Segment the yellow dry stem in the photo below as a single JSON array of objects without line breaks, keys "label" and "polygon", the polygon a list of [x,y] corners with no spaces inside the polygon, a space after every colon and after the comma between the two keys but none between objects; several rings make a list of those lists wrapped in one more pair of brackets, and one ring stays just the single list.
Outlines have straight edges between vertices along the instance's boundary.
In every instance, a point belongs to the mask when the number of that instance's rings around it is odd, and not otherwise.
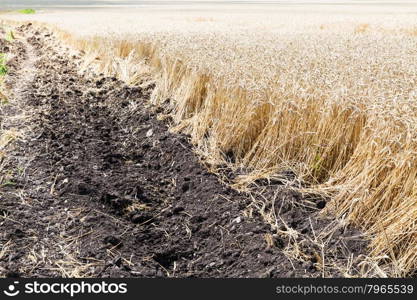
[{"label": "yellow dry stem", "polygon": [[[342,87],[338,95],[323,92],[330,87],[312,86],[304,80],[280,80],[275,89],[270,88],[255,94],[238,87],[231,87],[210,74],[207,70],[190,67],[184,57],[171,57],[158,51],[158,44],[113,39],[93,38],[78,39],[61,31],[61,37],[84,52],[100,65],[101,71],[114,74],[128,74],[119,64],[114,64],[115,58],[129,59],[130,63],[125,68],[146,63],[149,69],[135,71],[147,75],[157,84],[150,101],[157,105],[165,104],[169,100],[177,129],[190,134],[198,152],[211,164],[218,165],[226,162],[224,153],[233,153],[235,167],[245,166],[249,171],[249,176],[239,177],[236,186],[243,188],[250,180],[292,170],[300,178],[310,183],[313,190],[333,197],[328,208],[338,215],[342,215],[368,233],[372,239],[369,252],[376,257],[390,257],[384,261],[391,266],[394,275],[403,276],[415,271],[417,266],[417,106],[411,90],[417,81],[412,75],[398,73],[399,80],[409,80],[410,92],[400,101],[386,101],[380,97],[371,103],[366,101],[372,98],[374,90],[358,90],[356,97],[346,95]],[[355,78],[354,73],[352,81],[346,83],[346,91],[366,84],[376,88],[388,84],[390,79],[380,78],[377,86]],[[362,33],[368,30],[368,26],[360,25],[355,32]],[[383,66],[380,70],[394,77],[396,70],[386,70]],[[134,73],[127,77],[139,79]],[[375,66],[358,66],[364,69]],[[320,67],[320,62],[316,62],[316,68]]]},{"label": "yellow dry stem", "polygon": [[[400,108],[379,102],[373,107],[355,99],[334,99],[324,96],[314,98],[314,92],[300,94],[296,85],[285,89],[266,91],[262,97],[255,97],[241,88],[225,88],[222,82],[216,81],[207,73],[190,68],[179,58],[159,56],[157,45],[139,44],[123,41],[109,41],[86,40],[74,43],[88,53],[96,52],[105,71],[114,71],[108,66],[113,56],[126,57],[134,50],[139,61],[144,59],[152,65],[153,78],[157,83],[151,101],[158,106],[170,98],[173,109],[173,116],[178,129],[191,135],[192,141],[208,162],[215,165],[225,162],[224,153],[233,153],[236,160],[234,166],[246,166],[252,173],[251,180],[292,169],[301,179],[310,182],[315,190],[332,196],[332,206],[338,215],[347,215],[350,220],[373,237],[370,247],[371,254],[375,256],[388,256],[394,273],[400,277],[414,271],[417,266],[417,126],[416,118],[405,119],[400,112],[409,109],[417,113],[415,105]],[[238,187],[248,183],[244,176]],[[367,28],[361,27],[358,32],[364,32]]]}]

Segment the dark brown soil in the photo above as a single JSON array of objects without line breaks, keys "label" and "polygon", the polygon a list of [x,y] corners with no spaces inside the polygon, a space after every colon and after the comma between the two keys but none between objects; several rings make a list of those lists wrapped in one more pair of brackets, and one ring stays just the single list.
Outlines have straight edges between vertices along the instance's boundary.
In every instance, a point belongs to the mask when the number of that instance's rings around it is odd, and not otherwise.
[{"label": "dark brown soil", "polygon": [[[322,199],[309,199],[285,188],[278,182],[259,182],[254,201],[249,195],[237,192],[222,183],[201,164],[186,136],[169,133],[167,126],[146,103],[154,86],[144,88],[128,86],[115,78],[77,73],[80,58],[71,54],[56,41],[50,32],[27,25],[16,29],[23,39],[7,44],[7,51],[17,55],[9,63],[8,85],[14,96],[1,110],[2,130],[16,128],[24,134],[9,145],[1,166],[0,213],[0,275],[34,277],[136,277],[310,277],[355,275],[365,244],[356,231],[345,226],[331,230],[334,226],[333,219],[318,218],[318,212],[327,203]],[[275,204],[269,206],[280,218],[275,228],[267,224],[256,205],[260,195],[275,198]],[[30,78],[20,66],[32,58],[34,75],[20,91],[15,84],[22,86],[23,78]],[[350,253],[353,258],[353,265],[347,267]],[[20,116],[22,121],[15,124],[12,120]],[[1,39],[0,48],[4,49],[6,42]],[[320,240],[325,247],[318,247]]]}]

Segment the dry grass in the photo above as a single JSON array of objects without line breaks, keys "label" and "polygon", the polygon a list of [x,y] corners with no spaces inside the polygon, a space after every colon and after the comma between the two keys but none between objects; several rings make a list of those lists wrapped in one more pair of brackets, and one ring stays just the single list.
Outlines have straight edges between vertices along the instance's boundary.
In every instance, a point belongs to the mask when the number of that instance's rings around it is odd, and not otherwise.
[{"label": "dry grass", "polygon": [[[207,29],[207,22],[197,22],[194,31],[188,31],[181,27],[176,30],[142,32],[138,35],[86,37],[61,32],[62,39],[83,51],[100,71],[118,75],[129,83],[156,82],[156,87],[151,100],[156,105],[162,105],[171,110],[175,123],[173,129],[190,134],[199,154],[214,168],[225,163],[234,168],[243,167],[249,172],[236,179],[236,187],[243,189],[256,178],[280,175],[291,169],[301,181],[308,183],[308,190],[333,197],[326,210],[363,229],[372,239],[370,249],[373,259],[367,264],[374,266],[372,271],[384,276],[403,276],[414,272],[417,266],[417,84],[416,37],[407,30],[395,29],[396,23],[387,17],[380,17],[381,22],[368,22],[364,16],[353,20],[316,20],[314,27],[309,20],[297,20],[297,25],[292,22],[273,26],[263,23],[266,32],[249,31],[245,28]],[[416,28],[410,18],[405,28]],[[233,154],[233,163],[225,157],[225,153]]]}]

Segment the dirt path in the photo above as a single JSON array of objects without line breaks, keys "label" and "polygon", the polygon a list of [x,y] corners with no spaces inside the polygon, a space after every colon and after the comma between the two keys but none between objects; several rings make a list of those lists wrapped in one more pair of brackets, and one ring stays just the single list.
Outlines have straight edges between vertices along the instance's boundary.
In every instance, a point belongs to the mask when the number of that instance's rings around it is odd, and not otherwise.
[{"label": "dirt path", "polygon": [[[7,83],[14,97],[2,110],[2,129],[13,128],[22,134],[7,148],[7,155],[3,158],[0,194],[0,276],[44,276],[145,277],[234,277],[343,276],[345,266],[347,273],[354,274],[365,243],[353,236],[358,233],[343,226],[338,232],[333,231],[326,249],[319,249],[315,230],[327,228],[331,222],[317,219],[315,211],[288,204],[301,200],[297,194],[281,191],[276,203],[283,221],[300,230],[299,236],[293,233],[279,234],[265,223],[253,207],[252,199],[223,185],[199,163],[186,137],[169,133],[165,124],[157,119],[146,104],[152,88],[128,87],[117,79],[78,73],[79,57],[70,55],[46,30],[37,30],[28,25],[16,29],[23,39],[10,45],[10,52],[18,55],[11,61]],[[326,270],[321,268],[325,263],[320,257],[326,252]],[[335,263],[332,269],[327,267],[328,262]],[[269,190],[279,190],[273,186]]]}]

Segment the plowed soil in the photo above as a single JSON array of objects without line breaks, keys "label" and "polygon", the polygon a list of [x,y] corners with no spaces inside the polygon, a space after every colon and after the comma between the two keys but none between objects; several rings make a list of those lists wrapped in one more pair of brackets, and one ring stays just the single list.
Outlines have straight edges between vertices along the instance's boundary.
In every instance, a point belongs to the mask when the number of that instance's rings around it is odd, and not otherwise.
[{"label": "plowed soil", "polygon": [[[256,205],[256,199],[245,193],[239,193],[219,181],[217,176],[208,172],[195,154],[186,136],[169,132],[166,122],[158,120],[158,111],[148,105],[148,100],[153,87],[128,86],[115,78],[79,72],[82,57],[59,43],[52,33],[29,24],[15,28],[16,39],[12,41],[0,40],[0,51],[8,55],[8,73],[3,84],[8,92],[8,102],[1,105],[0,117],[3,140],[10,140],[9,144],[3,143],[0,170],[0,276],[51,277],[309,277],[357,275],[366,244],[357,231],[347,226],[335,226],[332,218],[319,217],[318,212],[327,204],[324,199],[309,199],[274,182],[258,182],[267,197],[274,194],[275,203],[272,207],[283,222],[274,227],[265,221]],[[308,200],[312,206],[301,205]]]}]

